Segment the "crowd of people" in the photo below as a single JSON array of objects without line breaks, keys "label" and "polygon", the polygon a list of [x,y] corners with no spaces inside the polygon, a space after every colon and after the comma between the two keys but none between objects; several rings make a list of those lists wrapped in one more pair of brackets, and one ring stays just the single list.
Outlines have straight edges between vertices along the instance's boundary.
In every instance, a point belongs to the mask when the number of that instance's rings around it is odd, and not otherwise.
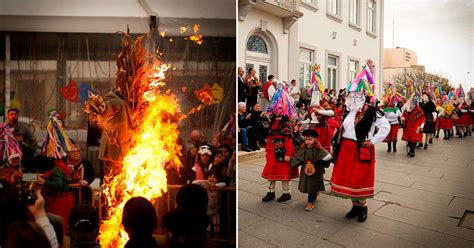
[{"label": "crowd of people", "polygon": [[[361,223],[367,219],[367,199],[374,196],[375,159],[375,143],[387,142],[387,152],[397,152],[397,144],[399,137],[399,128],[403,128],[401,139],[406,142],[408,157],[414,157],[416,149],[427,149],[433,142],[433,138],[439,138],[440,129],[444,131],[444,139],[451,139],[454,126],[459,138],[470,136],[474,124],[472,96],[465,94],[461,88],[442,91],[439,85],[432,85],[421,82],[407,82],[406,89],[400,89],[389,82],[381,98],[375,96],[375,84],[372,76],[373,64],[369,59],[366,64],[346,89],[324,89],[319,72],[319,68],[315,67],[312,78],[312,84],[299,88],[294,80],[289,84],[270,75],[267,82],[262,87],[255,75],[254,69],[250,69],[245,77],[242,67],[238,71],[239,91],[238,116],[238,135],[243,151],[249,152],[265,148],[266,162],[261,176],[269,181],[268,191],[261,201],[267,202],[275,199],[276,181],[282,181],[283,194],[276,200],[283,202],[291,199],[290,180],[299,177],[299,191],[309,194],[305,209],[309,211],[314,208],[314,203],[320,192],[325,190],[323,179],[324,170],[332,164],[331,193],[351,199],[353,208],[346,214],[347,218],[357,218]],[[261,89],[262,101],[258,102],[254,101],[255,89]],[[260,105],[266,105],[262,112]]]},{"label": "crowd of people", "polygon": [[[50,121],[47,127],[47,135],[39,150],[32,131],[25,124],[18,122],[19,109],[8,109],[8,121],[0,126],[0,150],[2,157],[0,168],[0,190],[2,215],[0,247],[62,247],[64,236],[70,236],[70,247],[80,247],[85,244],[89,247],[99,247],[97,240],[99,221],[97,206],[92,203],[97,203],[97,197],[90,186],[96,178],[92,164],[81,156],[80,146],[66,136],[63,123],[56,112],[51,112]],[[235,115],[232,115],[221,130],[215,134],[212,142],[208,142],[201,131],[195,129],[189,134],[190,138],[189,142],[178,141],[182,146],[181,168],[166,165],[168,185],[185,185],[180,188],[176,201],[179,209],[179,192],[190,190],[194,193],[183,193],[182,197],[190,197],[195,200],[204,195],[205,199],[199,199],[201,208],[206,208],[198,214],[180,209],[165,214],[160,220],[156,219],[156,211],[149,201],[143,198],[131,199],[125,206],[122,222],[131,239],[126,247],[158,247],[150,244],[159,243],[163,246],[176,247],[186,247],[197,242],[205,242],[209,237],[220,238],[228,237],[229,221],[235,226],[235,214],[231,211],[232,219],[228,219],[228,210],[235,207],[235,201],[227,199],[235,195],[221,193],[220,188],[226,187],[235,188],[236,183],[235,146]],[[157,221],[161,221],[166,229],[174,234],[166,239],[155,237],[152,242],[150,238],[157,227]],[[186,216],[193,215],[200,223],[192,223]],[[196,202],[180,199],[192,208]],[[24,179],[25,175],[33,175],[34,178]]]}]

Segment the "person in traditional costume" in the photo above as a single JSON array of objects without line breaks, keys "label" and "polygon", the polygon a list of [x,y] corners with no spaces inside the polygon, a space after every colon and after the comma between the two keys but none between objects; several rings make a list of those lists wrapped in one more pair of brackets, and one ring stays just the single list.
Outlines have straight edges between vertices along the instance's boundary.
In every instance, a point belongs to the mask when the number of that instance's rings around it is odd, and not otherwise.
[{"label": "person in traditional costume", "polygon": [[[339,133],[333,155],[335,159],[333,172],[331,180],[331,191],[336,194],[345,197],[350,198],[352,202],[352,209],[346,214],[346,218],[353,218],[358,217],[358,222],[364,222],[367,217],[367,199],[374,196],[375,158],[375,153],[374,144],[383,141],[390,131],[390,125],[383,113],[374,107],[365,103],[365,94],[373,95],[374,89],[373,72],[372,61],[369,60],[357,77],[355,81],[349,85],[348,90],[349,94],[346,100],[346,106],[349,112],[342,121],[342,131]],[[379,132],[374,134],[377,127]]]},{"label": "person in traditional costume", "polygon": [[266,151],[266,163],[261,176],[269,181],[269,186],[267,194],[263,197],[262,201],[267,202],[275,199],[275,189],[276,181],[282,181],[283,194],[278,198],[278,202],[283,202],[291,199],[290,180],[299,176],[297,167],[291,167],[290,158],[295,155],[295,151],[292,141],[293,137],[292,120],[295,112],[291,96],[280,86],[273,97],[268,110],[271,120],[269,134],[267,138]]},{"label": "person in traditional costume", "polygon": [[442,107],[443,109],[442,116],[440,120],[440,129],[443,129],[444,134],[444,138],[442,139],[448,140],[453,136],[453,132],[452,127],[453,129],[454,123],[452,117],[453,112],[455,108],[446,95],[443,99],[443,103]]},{"label": "person in traditional costume", "polygon": [[13,128],[11,128],[5,123],[0,125],[0,185],[0,186],[4,188],[16,186],[21,180],[22,167],[20,163],[22,152],[20,145],[14,137],[13,132]]},{"label": "person in traditional costume", "polygon": [[292,166],[301,166],[299,185],[300,192],[308,194],[308,199],[305,210],[310,211],[314,208],[314,203],[320,191],[325,191],[323,175],[325,172],[325,168],[329,167],[330,161],[332,157],[327,150],[323,148],[317,140],[318,134],[314,129],[308,129],[303,132],[304,142],[297,151],[296,156],[292,158],[291,162]]},{"label": "person in traditional costume", "polygon": [[404,109],[401,120],[404,125],[402,137],[402,140],[407,141],[409,150],[407,155],[410,157],[415,157],[415,152],[416,144],[422,141],[423,137],[423,125],[425,121],[425,116],[423,111],[418,105],[418,100],[417,102],[418,97],[414,91],[409,100],[405,104],[403,108]]},{"label": "person in traditional costume", "polygon": [[468,134],[468,130],[470,123],[470,113],[468,112],[469,108],[469,106],[465,100],[464,101],[465,95],[461,85],[456,89],[456,90],[455,94],[457,98],[457,102],[455,112],[456,113],[458,118],[455,122],[456,129],[457,131],[457,135],[461,138],[465,138]]},{"label": "person in traditional costume", "polygon": [[335,129],[334,125],[329,126],[329,118],[334,116],[335,114],[326,100],[321,100],[322,104],[317,103],[313,103],[311,106],[310,116],[311,116],[310,128],[318,132],[319,136],[319,141],[324,148],[331,153],[332,146],[331,148],[331,141],[333,137]]},{"label": "person in traditional costume", "polygon": [[424,93],[422,97],[422,101],[420,104],[420,106],[423,111],[425,118],[425,122],[423,128],[423,133],[425,137],[424,147],[422,143],[419,143],[417,147],[419,148],[423,147],[423,149],[427,149],[428,147],[428,143],[432,144],[432,142],[433,136],[436,131],[436,120],[438,113],[436,109],[436,106],[431,99],[431,98],[428,94]]},{"label": "person in traditional costume", "polygon": [[397,102],[401,100],[401,96],[395,89],[392,84],[390,85],[381,101],[384,103],[385,107],[383,110],[385,117],[390,123],[390,131],[389,133],[383,142],[386,142],[388,146],[387,152],[392,152],[392,144],[393,146],[393,152],[397,152],[398,131],[400,127],[400,121],[402,114],[399,108],[396,107]]},{"label": "person in traditional costume", "polygon": [[434,137],[435,138],[439,138],[439,133],[441,129],[440,126],[440,122],[442,115],[443,117],[444,110],[443,105],[443,101],[440,99],[438,99],[436,103],[436,107],[437,115],[436,122],[435,126],[436,130]]},{"label": "person in traditional costume", "polygon": [[42,147],[42,154],[48,158],[47,163],[47,171],[42,177],[38,178],[38,185],[44,185],[45,203],[46,211],[60,216],[63,218],[64,222],[63,228],[65,233],[69,232],[67,223],[69,219],[69,213],[74,205],[74,199],[72,194],[69,190],[69,183],[71,172],[63,160],[63,158],[67,156],[67,152],[72,150],[73,145],[67,136],[63,128],[62,124],[56,111],[52,111],[50,115],[50,120],[47,129],[47,135],[44,140]]}]

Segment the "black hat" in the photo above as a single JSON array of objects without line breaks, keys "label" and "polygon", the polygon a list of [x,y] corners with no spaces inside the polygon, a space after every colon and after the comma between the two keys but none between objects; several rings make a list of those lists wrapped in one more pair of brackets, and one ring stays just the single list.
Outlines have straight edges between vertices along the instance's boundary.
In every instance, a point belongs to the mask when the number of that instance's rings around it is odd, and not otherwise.
[{"label": "black hat", "polygon": [[312,137],[316,138],[319,137],[318,132],[316,130],[312,129],[308,129],[304,131],[303,130],[302,135],[305,137]]}]

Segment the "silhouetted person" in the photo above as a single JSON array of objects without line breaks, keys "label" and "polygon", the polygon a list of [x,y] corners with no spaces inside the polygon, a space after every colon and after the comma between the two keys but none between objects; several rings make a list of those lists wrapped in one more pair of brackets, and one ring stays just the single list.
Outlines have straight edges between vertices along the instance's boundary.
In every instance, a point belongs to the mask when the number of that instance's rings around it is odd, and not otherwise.
[{"label": "silhouetted person", "polygon": [[127,201],[124,207],[122,219],[122,223],[124,227],[130,238],[130,239],[125,246],[125,248],[152,248],[159,247],[155,239],[152,235],[153,232],[157,227],[158,222],[155,209],[151,202],[146,199],[142,197],[134,197]]}]

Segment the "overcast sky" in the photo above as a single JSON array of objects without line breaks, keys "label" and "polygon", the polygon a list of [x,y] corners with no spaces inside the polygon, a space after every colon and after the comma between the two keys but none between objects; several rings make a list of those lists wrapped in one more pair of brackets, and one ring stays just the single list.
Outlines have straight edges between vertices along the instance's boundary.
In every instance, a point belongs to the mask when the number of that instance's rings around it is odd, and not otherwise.
[{"label": "overcast sky", "polygon": [[[474,87],[474,0],[385,0],[384,21],[384,48],[401,47],[405,47],[417,53],[418,57],[418,64],[426,66],[426,71],[432,73],[441,74],[450,79],[451,85],[458,86],[461,82],[464,88]],[[392,37],[393,27],[394,25],[394,44]],[[395,25],[392,24],[394,19]]]}]

